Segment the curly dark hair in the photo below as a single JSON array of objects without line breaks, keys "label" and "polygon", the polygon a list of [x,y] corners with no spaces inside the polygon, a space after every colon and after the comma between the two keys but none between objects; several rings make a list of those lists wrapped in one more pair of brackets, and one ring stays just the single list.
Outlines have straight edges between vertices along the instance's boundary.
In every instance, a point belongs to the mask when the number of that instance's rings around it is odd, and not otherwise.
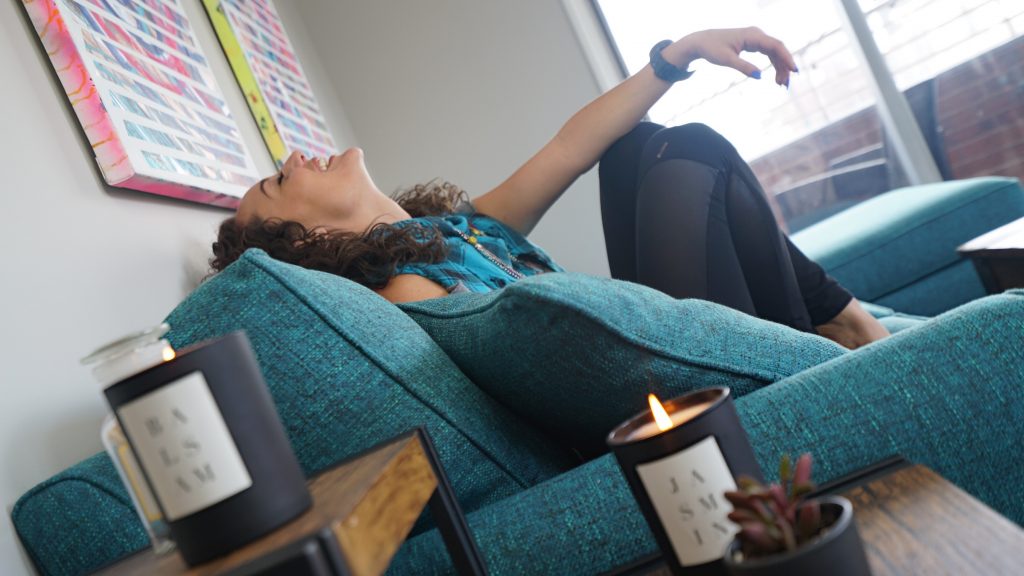
[{"label": "curly dark hair", "polygon": [[[319,228],[310,229],[298,222],[278,219],[256,220],[243,224],[232,216],[220,224],[217,240],[212,244],[213,256],[209,263],[214,272],[220,272],[240,257],[248,248],[260,248],[273,258],[307,268],[336,274],[373,289],[384,288],[400,266],[414,262],[438,263],[448,256],[444,238],[438,229],[427,225],[399,226],[382,223],[374,225],[364,233],[326,230]],[[468,195],[455,185],[444,181],[432,181],[406,190],[395,196],[396,202],[413,217],[445,215],[452,212],[460,204],[468,201]]]}]

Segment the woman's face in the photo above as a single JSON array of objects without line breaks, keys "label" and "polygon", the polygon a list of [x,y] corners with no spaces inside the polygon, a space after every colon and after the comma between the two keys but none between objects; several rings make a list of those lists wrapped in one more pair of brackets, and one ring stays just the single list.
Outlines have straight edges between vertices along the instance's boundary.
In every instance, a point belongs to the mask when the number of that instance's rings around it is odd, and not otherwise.
[{"label": "woman's face", "polygon": [[260,181],[246,192],[237,211],[237,219],[244,224],[255,218],[261,220],[274,218],[299,222],[308,228],[322,227],[344,229],[352,225],[351,219],[356,207],[371,194],[381,195],[365,168],[362,149],[350,148],[341,154],[332,156],[328,159],[308,158],[298,152],[293,152],[285,162],[280,171]]}]

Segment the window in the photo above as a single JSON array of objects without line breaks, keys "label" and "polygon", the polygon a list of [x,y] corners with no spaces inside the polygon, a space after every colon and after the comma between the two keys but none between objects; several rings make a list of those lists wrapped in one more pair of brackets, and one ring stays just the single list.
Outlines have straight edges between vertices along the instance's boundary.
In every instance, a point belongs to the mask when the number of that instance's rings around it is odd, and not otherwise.
[{"label": "window", "polygon": [[866,16],[875,40],[884,55],[898,87],[905,89],[932,78],[1024,35],[1024,2],[1017,0],[858,0]]},{"label": "window", "polygon": [[[650,111],[651,120],[668,125],[705,122],[731,140],[752,166],[792,231],[866,198],[907,183],[876,110],[873,82],[840,18],[838,2],[807,2],[796,0],[736,0],[726,3],[703,3],[699,8],[673,0],[594,0],[629,73],[646,65],[650,46],[663,38],[675,38],[700,29],[756,25],[784,41],[793,53],[802,72],[794,77],[789,92],[773,85],[767,57],[748,55],[765,73],[761,82],[699,61],[694,67],[698,74],[672,91]],[[857,0],[898,87],[906,96],[944,178],[997,174],[1024,177],[1024,2],[1019,0]]]},{"label": "window", "polygon": [[756,24],[770,34],[783,40],[794,55],[801,73],[794,76],[789,90],[775,86],[770,79],[773,74],[768,59],[760,55],[746,55],[764,72],[764,80],[749,79],[735,71],[698,62],[692,67],[698,73],[688,82],[673,90],[650,111],[651,120],[666,125],[703,121],[728,137],[746,158],[757,158],[874,103],[867,73],[859,64],[856,53],[851,49],[833,2],[807,2],[799,0],[735,0],[723,3],[705,3],[697,10],[692,3],[682,3],[675,0],[600,0],[599,5],[629,73],[634,73],[647,64],[650,47],[660,39],[674,39],[702,29],[746,26]]}]

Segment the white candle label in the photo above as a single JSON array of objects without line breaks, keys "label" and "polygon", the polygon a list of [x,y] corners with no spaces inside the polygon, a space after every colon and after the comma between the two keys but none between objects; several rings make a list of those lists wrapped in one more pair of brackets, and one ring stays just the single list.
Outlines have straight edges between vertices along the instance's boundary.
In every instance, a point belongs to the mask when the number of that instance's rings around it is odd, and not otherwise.
[{"label": "white candle label", "polygon": [[161,504],[167,519],[174,521],[221,501],[250,487],[252,481],[202,373],[197,371],[165,385],[150,393],[123,405],[118,410],[118,416],[152,485],[154,494]]},{"label": "white candle label", "polygon": [[703,564],[721,558],[738,528],[726,517],[733,507],[722,497],[725,491],[736,489],[736,485],[715,438],[710,436],[687,448],[662,459],[637,465],[636,470],[673,547],[680,565],[689,566]]}]

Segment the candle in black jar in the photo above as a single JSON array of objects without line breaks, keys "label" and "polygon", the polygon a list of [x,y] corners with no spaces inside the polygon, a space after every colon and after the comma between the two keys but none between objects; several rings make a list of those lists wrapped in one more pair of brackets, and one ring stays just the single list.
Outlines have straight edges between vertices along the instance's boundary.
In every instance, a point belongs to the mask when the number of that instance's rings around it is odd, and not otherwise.
[{"label": "candle in black jar", "polygon": [[731,508],[722,493],[736,488],[735,478],[742,474],[761,479],[761,473],[746,435],[740,424],[727,387],[697,391],[665,402],[664,406],[651,394],[651,410],[640,413],[614,429],[607,440],[672,573],[697,576],[726,574],[721,559],[736,530],[727,516]]},{"label": "candle in black jar", "polygon": [[291,520],[309,508],[312,502],[302,472],[292,451],[246,336],[239,332],[179,352],[176,357],[107,387],[104,393],[137,458],[169,526],[170,534],[187,564],[196,565],[232,551]]}]

